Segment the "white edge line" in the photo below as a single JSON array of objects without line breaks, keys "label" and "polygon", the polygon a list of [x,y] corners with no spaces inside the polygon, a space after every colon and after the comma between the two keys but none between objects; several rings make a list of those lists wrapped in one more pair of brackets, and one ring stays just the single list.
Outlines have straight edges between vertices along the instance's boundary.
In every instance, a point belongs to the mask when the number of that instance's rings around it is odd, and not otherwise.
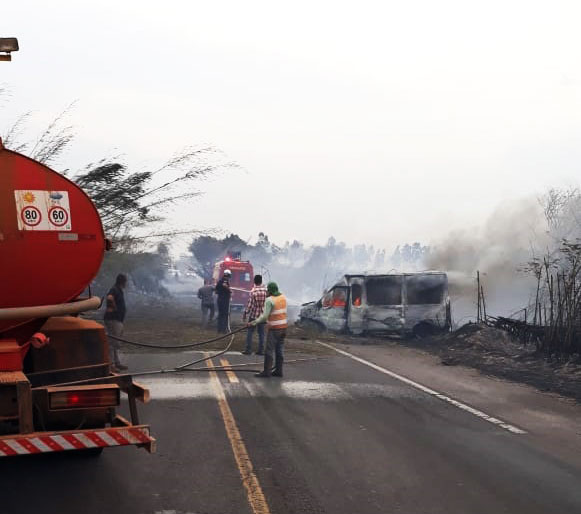
[{"label": "white edge line", "polygon": [[333,350],[338,353],[348,357],[358,362],[405,383],[432,396],[433,396],[473,415],[498,426],[514,434],[526,434],[526,431],[487,414],[479,410],[445,395],[405,377],[345,351],[337,348],[332,345],[319,341],[317,343]]}]

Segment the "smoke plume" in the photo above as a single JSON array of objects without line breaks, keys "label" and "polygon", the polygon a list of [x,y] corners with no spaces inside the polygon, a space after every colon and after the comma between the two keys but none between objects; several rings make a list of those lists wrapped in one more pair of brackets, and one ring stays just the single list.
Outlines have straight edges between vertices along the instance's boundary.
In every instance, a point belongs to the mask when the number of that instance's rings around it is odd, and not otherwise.
[{"label": "smoke plume", "polygon": [[531,258],[544,250],[549,242],[546,220],[542,203],[536,198],[525,198],[517,201],[505,202],[496,209],[483,226],[467,230],[453,232],[440,241],[435,242],[426,258],[426,263],[429,268],[447,271],[449,275],[450,289],[456,323],[463,323],[475,317],[477,289],[476,284],[477,271],[480,271],[480,276],[485,295],[487,313],[494,315],[509,315],[528,305],[531,293],[534,289],[534,278],[522,271]]}]

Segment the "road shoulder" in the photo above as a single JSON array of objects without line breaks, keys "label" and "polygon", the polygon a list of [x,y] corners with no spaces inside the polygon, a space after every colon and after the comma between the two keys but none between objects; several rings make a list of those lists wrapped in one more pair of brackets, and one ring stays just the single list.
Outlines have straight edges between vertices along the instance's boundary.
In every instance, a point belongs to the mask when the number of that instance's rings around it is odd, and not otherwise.
[{"label": "road shoulder", "polygon": [[522,428],[528,432],[528,437],[544,449],[577,464],[581,463],[579,452],[581,445],[581,406],[573,401],[554,394],[540,392],[533,387],[486,376],[474,369],[461,366],[443,366],[439,358],[417,349],[402,346],[392,342],[374,345],[355,344],[352,339],[344,342],[338,339],[333,344],[338,348],[375,364],[471,406]]}]

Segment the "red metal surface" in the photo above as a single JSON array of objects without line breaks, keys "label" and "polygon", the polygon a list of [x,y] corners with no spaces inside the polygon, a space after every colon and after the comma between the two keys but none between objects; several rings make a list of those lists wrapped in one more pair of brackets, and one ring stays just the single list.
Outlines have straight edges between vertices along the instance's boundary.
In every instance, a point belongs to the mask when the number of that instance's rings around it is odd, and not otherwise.
[{"label": "red metal surface", "polygon": [[28,345],[20,346],[16,340],[4,340],[0,342],[0,372],[9,371],[22,371],[22,360],[25,354],[28,349]]},{"label": "red metal surface", "polygon": [[[229,284],[233,288],[231,300],[231,305],[236,306],[245,306],[248,300],[250,292],[253,286],[254,273],[252,264],[248,261],[237,260],[227,256],[224,260],[216,263],[214,269],[213,280],[214,286],[221,277],[227,268],[232,272],[232,277]],[[248,275],[249,280],[244,280],[244,275]]]},{"label": "red metal surface", "polygon": [[[103,230],[97,210],[87,195],[74,183],[47,167],[19,154],[3,148],[0,143],[0,285],[0,308],[58,304],[70,301],[79,295],[95,277],[102,262],[105,245]],[[55,192],[66,192],[68,196],[69,211],[47,203],[44,216],[53,218],[49,229],[45,230],[33,219],[23,230],[22,226],[27,214],[34,218],[38,209],[32,203],[27,207],[18,206],[15,193],[30,190],[44,192],[35,196],[40,197],[46,192],[47,197]],[[20,321],[0,321],[0,338],[10,328],[24,323]],[[35,320],[30,320],[30,330],[19,330],[18,339],[27,339],[35,330]]]},{"label": "red metal surface", "polygon": [[4,436],[0,437],[0,457],[77,450],[117,446],[136,445],[142,446],[151,452],[155,451],[155,439],[150,436],[149,427],[144,425],[105,428],[104,429],[50,432],[41,432],[30,434]]}]

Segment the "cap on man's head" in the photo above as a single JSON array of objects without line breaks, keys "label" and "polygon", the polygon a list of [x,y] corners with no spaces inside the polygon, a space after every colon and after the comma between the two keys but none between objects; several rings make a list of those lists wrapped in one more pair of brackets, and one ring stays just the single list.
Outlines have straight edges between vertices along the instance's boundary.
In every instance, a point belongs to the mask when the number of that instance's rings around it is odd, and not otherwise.
[{"label": "cap on man's head", "polygon": [[272,296],[278,296],[282,293],[279,292],[278,286],[276,282],[269,282],[267,286],[267,292]]},{"label": "cap on man's head", "polygon": [[229,276],[232,275],[232,272],[228,269],[227,268],[224,272],[224,276],[225,275]]}]

